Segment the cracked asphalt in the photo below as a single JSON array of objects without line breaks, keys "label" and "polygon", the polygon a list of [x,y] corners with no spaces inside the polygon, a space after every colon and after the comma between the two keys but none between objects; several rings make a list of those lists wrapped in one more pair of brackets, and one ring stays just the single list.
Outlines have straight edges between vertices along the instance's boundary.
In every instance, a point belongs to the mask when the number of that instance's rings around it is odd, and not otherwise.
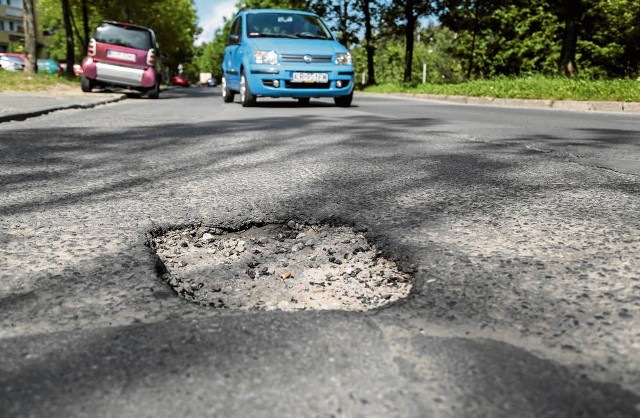
[{"label": "cracked asphalt", "polygon": [[[83,416],[311,416],[468,417],[636,416],[640,415],[640,124],[637,115],[461,105],[413,99],[357,96],[351,109],[335,108],[330,101],[314,101],[301,108],[295,102],[262,100],[255,109],[222,103],[218,89],[193,88],[164,92],[160,100],[130,99],[86,109],[70,109],[0,125],[0,416],[78,417]],[[234,311],[198,306],[179,297],[159,276],[156,257],[147,244],[152,230],[200,223],[230,229],[251,225],[288,222],[345,224],[363,231],[382,253],[416,278],[409,298],[368,312],[322,311]]]}]

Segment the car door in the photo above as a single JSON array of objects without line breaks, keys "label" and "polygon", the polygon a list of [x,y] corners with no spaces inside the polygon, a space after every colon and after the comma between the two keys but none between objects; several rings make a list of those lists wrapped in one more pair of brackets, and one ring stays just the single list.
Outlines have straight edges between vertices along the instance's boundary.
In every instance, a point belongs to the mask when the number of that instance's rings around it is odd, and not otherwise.
[{"label": "car door", "polygon": [[234,90],[239,90],[240,82],[240,69],[242,61],[241,45],[242,39],[242,17],[240,16],[232,23],[228,43],[225,52],[223,69],[226,80],[229,87]]}]

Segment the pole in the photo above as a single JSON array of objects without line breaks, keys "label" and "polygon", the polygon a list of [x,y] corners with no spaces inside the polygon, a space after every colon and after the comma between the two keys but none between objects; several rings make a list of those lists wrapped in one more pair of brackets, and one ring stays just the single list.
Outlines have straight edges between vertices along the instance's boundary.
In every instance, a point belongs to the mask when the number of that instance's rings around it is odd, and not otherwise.
[{"label": "pole", "polygon": [[424,84],[426,83],[427,69],[427,63],[425,60],[423,63],[423,68],[422,83]]}]

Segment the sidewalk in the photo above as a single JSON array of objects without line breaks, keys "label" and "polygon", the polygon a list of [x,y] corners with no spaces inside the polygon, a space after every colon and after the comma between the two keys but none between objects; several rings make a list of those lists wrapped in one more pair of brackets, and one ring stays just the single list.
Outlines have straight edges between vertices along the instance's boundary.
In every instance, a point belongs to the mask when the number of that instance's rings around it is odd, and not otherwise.
[{"label": "sidewalk", "polygon": [[517,99],[508,99],[488,97],[479,97],[448,95],[422,94],[413,93],[359,93],[367,96],[409,98],[428,100],[443,101],[451,103],[475,105],[485,105],[503,107],[542,108],[559,110],[563,110],[587,112],[591,111],[602,112],[611,112],[640,113],[640,102],[593,101],[553,100]]},{"label": "sidewalk", "polygon": [[78,92],[24,92],[20,91],[12,92],[0,92],[0,123],[10,121],[21,121],[31,117],[38,116],[59,110],[68,109],[77,109],[88,108],[125,99],[127,95],[119,93],[82,93],[78,85]]}]

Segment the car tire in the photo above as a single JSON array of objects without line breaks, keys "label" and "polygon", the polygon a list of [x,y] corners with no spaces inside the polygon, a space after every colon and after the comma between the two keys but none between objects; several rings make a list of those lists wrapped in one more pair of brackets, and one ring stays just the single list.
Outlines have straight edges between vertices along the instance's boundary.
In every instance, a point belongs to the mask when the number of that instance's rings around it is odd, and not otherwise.
[{"label": "car tire", "polygon": [[235,93],[230,90],[227,84],[226,78],[222,77],[221,83],[221,87],[223,102],[227,103],[231,103],[234,99]]},{"label": "car tire", "polygon": [[336,106],[343,107],[347,107],[351,106],[352,101],[353,97],[353,92],[349,94],[350,95],[335,97],[334,100]]},{"label": "car tire", "polygon": [[297,99],[299,104],[302,105],[309,105],[310,101],[310,98],[306,97],[308,98],[299,98]]},{"label": "car tire", "polygon": [[240,93],[241,103],[243,107],[250,107],[255,106],[256,102],[256,98],[251,91],[246,78],[244,70],[241,75],[240,88]]},{"label": "car tire", "polygon": [[83,75],[81,78],[81,88],[83,92],[88,93],[92,91],[93,85],[92,81],[90,79]]},{"label": "car tire", "polygon": [[160,94],[160,82],[158,81],[157,80],[153,88],[150,89],[147,93],[147,97],[150,99],[158,99]]}]

